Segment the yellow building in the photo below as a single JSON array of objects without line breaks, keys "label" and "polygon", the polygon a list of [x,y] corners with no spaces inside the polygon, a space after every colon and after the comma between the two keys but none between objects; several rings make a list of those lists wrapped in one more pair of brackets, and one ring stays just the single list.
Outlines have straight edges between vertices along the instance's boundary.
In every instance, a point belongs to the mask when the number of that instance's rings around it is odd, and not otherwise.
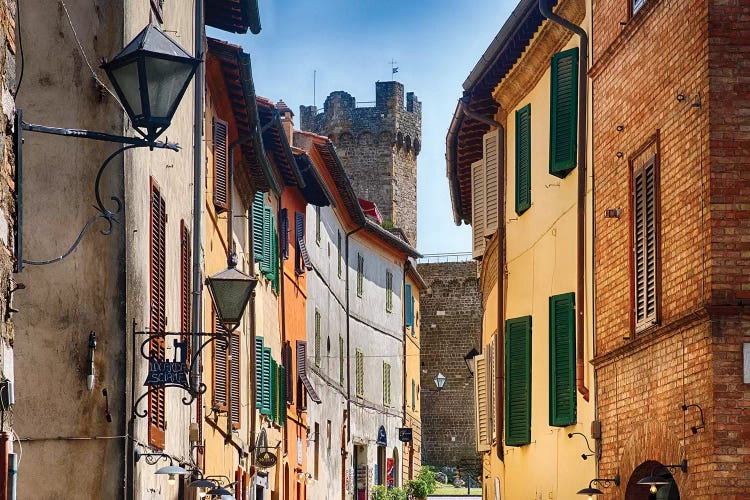
[{"label": "yellow building", "polygon": [[596,476],[596,453],[591,454],[587,444],[598,450],[593,397],[593,369],[588,362],[592,358],[591,217],[586,171],[590,148],[587,139],[589,101],[585,73],[587,66],[587,3],[582,0],[560,0],[554,11],[558,18],[551,20],[541,13],[538,0],[522,0],[464,83],[464,95],[457,108],[447,137],[448,174],[456,222],[473,225],[473,257],[481,262],[480,280],[483,302],[483,346],[475,361],[478,451],[482,453],[484,497],[491,499],[571,498]]},{"label": "yellow building", "polygon": [[405,359],[404,384],[404,428],[412,428],[412,441],[404,443],[404,456],[402,474],[403,482],[416,478],[421,466],[421,439],[420,380],[420,328],[419,324],[420,312],[420,294],[428,288],[422,277],[418,272],[414,260],[410,259],[407,263],[404,290]]}]

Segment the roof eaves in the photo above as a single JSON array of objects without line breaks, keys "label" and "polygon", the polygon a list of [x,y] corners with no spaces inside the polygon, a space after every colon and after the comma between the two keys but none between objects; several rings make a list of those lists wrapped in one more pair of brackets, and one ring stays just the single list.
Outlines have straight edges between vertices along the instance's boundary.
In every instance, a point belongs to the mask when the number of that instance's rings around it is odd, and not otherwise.
[{"label": "roof eaves", "polygon": [[239,64],[241,80],[248,116],[251,118],[253,130],[252,135],[252,142],[265,177],[274,193],[281,194],[281,187],[274,176],[272,168],[267,158],[262,139],[259,125],[260,121],[252,77],[251,62],[250,55],[243,52],[239,55]]},{"label": "roof eaves", "polygon": [[372,220],[368,218],[365,224],[366,228],[388,244],[407,254],[409,257],[419,258],[423,256],[419,252],[406,242],[402,240]]}]

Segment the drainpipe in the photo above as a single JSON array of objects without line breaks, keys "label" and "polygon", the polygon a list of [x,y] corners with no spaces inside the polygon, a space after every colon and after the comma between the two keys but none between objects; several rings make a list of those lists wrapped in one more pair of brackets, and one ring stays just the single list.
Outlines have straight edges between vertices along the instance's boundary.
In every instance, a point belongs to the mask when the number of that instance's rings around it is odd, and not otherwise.
[{"label": "drainpipe", "polygon": [[493,127],[502,128],[501,124],[492,118],[481,115],[472,111],[468,105],[462,97],[459,102],[461,109],[465,115],[475,120],[485,124]]},{"label": "drainpipe", "polygon": [[584,328],[585,306],[584,298],[585,294],[585,209],[587,166],[587,152],[586,148],[587,140],[587,79],[588,57],[588,36],[585,30],[571,22],[559,16],[553,12],[548,0],[539,0],[538,6],[542,15],[551,21],[578,35],[580,39],[580,50],[578,96],[578,134],[577,155],[578,177],[577,238],[577,293],[576,360],[576,384],[578,392],[583,396],[584,400],[589,401],[589,391],[584,382]]},{"label": "drainpipe", "polygon": [[[345,273],[346,319],[347,379],[346,412],[346,433],[347,441],[351,441],[351,395],[350,342],[350,325],[351,321],[350,312],[350,300],[349,241],[350,237],[364,228],[366,224],[366,221],[359,226],[351,231],[345,233],[345,242],[346,266]],[[356,498],[356,476],[357,472],[356,455],[356,450],[353,450],[354,464],[354,494]]]},{"label": "drainpipe", "polygon": [[[504,313],[506,284],[505,272],[506,264],[505,247],[506,240],[505,223],[505,196],[506,176],[503,175],[502,184],[499,188],[502,194],[498,196],[498,211],[500,223],[497,230],[498,244],[497,257],[498,261],[497,272],[497,294],[498,328],[497,346],[495,353],[496,378],[495,389],[495,397],[497,408],[495,423],[495,430],[497,438],[496,455],[499,460],[504,461],[504,448],[502,444],[502,439],[504,427],[504,390],[505,374],[503,369],[505,356],[504,328],[505,324],[505,311]],[[498,141],[501,145],[505,144],[505,131],[501,125],[498,129]]]},{"label": "drainpipe", "polygon": [[11,435],[8,431],[0,432],[0,500],[7,500],[8,482],[9,449]]},{"label": "drainpipe", "polygon": [[[283,249],[278,253],[280,278],[279,288],[279,299],[281,303],[281,363],[283,364],[285,360],[286,334],[286,313],[285,288],[284,284],[285,280],[284,260],[283,255]],[[288,438],[287,425],[282,426],[282,452],[285,457],[288,450]],[[277,214],[279,214],[278,220],[280,221],[282,206],[282,195],[279,194],[277,204]],[[287,212],[287,232],[289,232],[289,215]],[[286,400],[278,402],[286,406]],[[279,245],[285,240],[280,238]],[[289,242],[287,240],[287,251]],[[285,488],[289,485],[285,484]]]},{"label": "drainpipe", "polygon": [[[192,333],[191,344],[198,347],[202,339],[196,334],[202,331],[202,293],[203,289],[201,263],[202,237],[203,181],[203,138],[205,66],[203,62],[204,22],[203,1],[196,1],[195,6],[194,47],[194,56],[201,61],[196,71],[194,79],[194,92],[193,177],[193,200],[192,255],[193,259],[192,272]],[[196,360],[197,369],[193,371],[191,386],[199,387],[202,377],[202,358],[199,354]]]},{"label": "drainpipe", "polygon": [[406,369],[407,357],[407,336],[405,320],[406,319],[405,312],[406,303],[404,303],[405,297],[404,293],[406,284],[406,277],[409,266],[408,256],[404,263],[402,281],[402,309],[402,353],[402,427],[406,427],[406,417],[407,405],[406,401],[407,387]]}]

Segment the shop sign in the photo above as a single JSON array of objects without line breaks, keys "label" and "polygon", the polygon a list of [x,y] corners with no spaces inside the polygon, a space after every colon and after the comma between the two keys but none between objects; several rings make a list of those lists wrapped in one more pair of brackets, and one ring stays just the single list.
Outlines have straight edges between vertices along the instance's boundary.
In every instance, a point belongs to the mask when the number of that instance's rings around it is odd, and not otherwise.
[{"label": "shop sign", "polygon": [[174,361],[152,360],[149,363],[149,370],[144,386],[177,385],[189,388],[187,377],[188,368],[186,363],[182,361]]},{"label": "shop sign", "polygon": [[386,432],[384,426],[380,426],[377,437],[376,444],[379,446],[387,446],[387,437]]},{"label": "shop sign", "polygon": [[259,467],[264,468],[268,468],[272,467],[277,463],[277,459],[276,455],[271,452],[267,450],[259,452],[256,458],[256,463]]},{"label": "shop sign", "polygon": [[413,438],[412,432],[412,428],[399,428],[398,430],[399,434],[398,435],[399,441],[406,443],[407,442],[411,442]]}]

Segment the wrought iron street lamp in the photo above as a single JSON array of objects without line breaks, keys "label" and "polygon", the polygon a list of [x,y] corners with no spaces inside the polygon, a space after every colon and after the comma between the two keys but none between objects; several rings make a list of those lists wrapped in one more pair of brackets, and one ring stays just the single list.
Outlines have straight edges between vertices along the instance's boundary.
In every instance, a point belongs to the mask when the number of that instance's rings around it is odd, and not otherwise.
[{"label": "wrought iron street lamp", "polygon": [[[659,487],[670,484],[672,483],[671,472],[679,470],[686,474],[688,470],[688,461],[684,459],[678,464],[663,465],[659,464],[654,467],[650,475],[643,478],[638,481],[637,484],[649,486],[650,493],[654,494],[657,493]],[[668,474],[658,474],[655,472],[659,469],[663,469]]]},{"label": "wrought iron street lamp", "polygon": [[139,448],[134,449],[134,462],[138,463],[142,457],[150,465],[155,465],[160,460],[168,460],[171,465],[160,468],[155,473],[156,475],[168,475],[168,484],[173,485],[176,483],[176,476],[183,476],[188,475],[191,473],[183,467],[174,465],[172,457],[164,453],[145,453]]},{"label": "wrought iron street lamp", "polygon": [[[14,132],[14,150],[16,161],[16,213],[15,242],[16,255],[15,272],[21,272],[25,264],[32,265],[45,265],[61,261],[74,251],[91,225],[99,219],[104,219],[109,227],[101,232],[106,235],[111,233],[112,227],[123,208],[121,200],[113,195],[110,199],[117,205],[112,211],[105,206],[100,193],[100,182],[105,169],[116,156],[129,149],[142,147],[179,150],[179,145],[156,140],[169,126],[176,110],[201,60],[191,56],[156,26],[148,25],[115,57],[102,65],[110,80],[135,129],[142,137],[121,136],[100,132],[78,129],[52,127],[25,122],[20,108],[16,112]],[[22,241],[23,201],[23,131],[118,143],[124,145],[108,156],[99,168],[94,185],[97,213],[87,221],[72,245],[57,257],[45,260],[24,260]]]},{"label": "wrought iron street lamp", "polygon": [[608,489],[611,485],[620,486],[620,477],[619,473],[613,478],[595,478],[591,480],[587,488],[583,488],[576,493],[579,495],[584,495],[588,497],[588,500],[593,500],[593,496],[603,495],[604,493],[598,488],[594,487],[594,484],[597,484]]},{"label": "wrought iron street lamp", "polygon": [[201,60],[193,57],[156,26],[149,24],[119,53],[111,60],[101,65],[114,87],[136,131],[149,141],[153,141],[166,130]]},{"label": "wrought iron street lamp", "polygon": [[228,268],[206,279],[206,284],[219,321],[227,333],[235,330],[241,321],[244,311],[258,280],[236,269],[237,261],[236,255],[232,254],[228,259]]}]

